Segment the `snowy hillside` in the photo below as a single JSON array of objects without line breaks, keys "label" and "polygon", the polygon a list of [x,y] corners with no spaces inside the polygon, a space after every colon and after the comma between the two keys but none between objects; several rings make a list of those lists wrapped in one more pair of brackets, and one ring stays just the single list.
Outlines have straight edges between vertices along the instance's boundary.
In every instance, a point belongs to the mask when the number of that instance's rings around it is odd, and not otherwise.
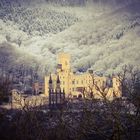
[{"label": "snowy hillside", "polygon": [[[140,23],[140,2],[136,2],[139,0],[132,1],[132,0],[120,2],[117,0],[109,2],[108,0],[104,1],[102,0],[100,4],[95,0],[87,1],[86,5],[84,0],[83,1],[77,0],[77,4],[73,7],[69,6],[52,5],[47,0],[47,4],[31,6],[22,5],[18,6],[12,6],[0,9],[0,42],[7,42],[12,45],[16,48],[21,51],[22,55],[26,54],[38,61],[42,64],[42,71],[44,71],[44,66],[46,72],[52,71],[55,67],[57,54],[62,51],[70,53],[72,56],[72,61],[73,69],[81,71],[86,71],[87,69],[91,69],[105,73],[109,73],[116,72],[120,71],[122,66],[126,64],[132,64],[136,67],[140,67]],[[85,6],[78,4],[83,2]]]}]

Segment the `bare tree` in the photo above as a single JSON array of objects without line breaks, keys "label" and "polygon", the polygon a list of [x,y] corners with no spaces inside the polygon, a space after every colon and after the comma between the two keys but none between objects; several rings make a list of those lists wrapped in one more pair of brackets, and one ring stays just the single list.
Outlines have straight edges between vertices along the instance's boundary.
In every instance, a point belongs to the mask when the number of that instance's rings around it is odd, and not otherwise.
[{"label": "bare tree", "polygon": [[[86,94],[90,94],[85,89],[83,90],[84,98],[76,102],[70,102],[63,108],[59,110],[50,110],[47,108],[36,107],[38,100],[35,100],[36,103],[30,104],[30,100],[25,99],[23,101],[24,105],[21,105],[21,113],[20,111],[14,115],[12,121],[8,125],[11,138],[18,139],[35,139],[46,140],[44,139],[53,140],[66,140],[64,139],[73,140],[82,140],[80,139],[87,140],[91,139],[114,140],[124,140],[126,139],[131,140],[135,139],[135,140],[139,139],[140,133],[140,124],[139,101],[139,71],[132,69],[132,67],[125,66],[122,72],[117,75],[117,76],[121,82],[122,89],[122,93],[127,95],[127,98],[116,98],[116,96],[114,100],[108,100],[105,88],[104,86],[99,86],[95,81],[93,76],[93,85],[96,89],[102,98],[102,100],[97,99],[93,96],[90,96],[90,98],[87,98]],[[19,100],[19,104],[22,102]],[[14,132],[12,131],[14,128]]]}]

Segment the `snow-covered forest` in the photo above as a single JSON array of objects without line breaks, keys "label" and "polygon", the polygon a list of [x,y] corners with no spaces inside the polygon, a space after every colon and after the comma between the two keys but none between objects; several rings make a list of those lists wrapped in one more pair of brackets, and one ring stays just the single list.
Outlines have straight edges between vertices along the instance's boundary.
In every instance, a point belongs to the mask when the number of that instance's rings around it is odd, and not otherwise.
[{"label": "snow-covered forest", "polygon": [[[56,63],[56,57],[58,53],[63,51],[71,54],[72,58],[72,66],[75,71],[85,71],[92,68],[95,72],[101,72],[107,74],[115,73],[120,71],[123,65],[133,65],[136,67],[140,67],[139,63],[140,61],[140,46],[139,48],[140,40],[140,2],[137,0],[126,0],[122,1],[118,0],[74,0],[52,0],[54,1],[46,0],[28,0],[30,1],[22,0],[0,0],[0,57],[5,59],[5,70],[8,69],[23,66],[28,68],[28,69],[37,67],[38,63],[40,65],[39,72],[44,75],[44,74],[54,70]],[[1,67],[4,61],[0,59]]]}]

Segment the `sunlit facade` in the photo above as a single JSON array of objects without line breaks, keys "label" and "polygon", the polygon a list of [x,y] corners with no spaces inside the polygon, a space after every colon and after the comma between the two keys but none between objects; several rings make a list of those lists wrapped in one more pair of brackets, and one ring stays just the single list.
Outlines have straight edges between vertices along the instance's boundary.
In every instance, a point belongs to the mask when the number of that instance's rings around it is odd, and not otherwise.
[{"label": "sunlit facade", "polygon": [[[115,77],[103,77],[95,75],[92,70],[89,70],[88,72],[80,74],[74,73],[71,68],[70,61],[70,55],[66,53],[62,53],[58,55],[58,63],[56,71],[56,73],[52,74],[51,75],[51,76],[53,83],[52,85],[55,92],[57,80],[58,76],[60,80],[60,87],[62,91],[65,91],[65,96],[68,97],[72,98],[73,97],[82,98],[84,97],[89,98],[93,97],[97,99],[105,98],[112,99],[115,97],[121,97],[121,84],[119,78],[114,76]],[[45,77],[45,95],[48,96],[49,96],[49,81],[50,75],[46,76]]]}]

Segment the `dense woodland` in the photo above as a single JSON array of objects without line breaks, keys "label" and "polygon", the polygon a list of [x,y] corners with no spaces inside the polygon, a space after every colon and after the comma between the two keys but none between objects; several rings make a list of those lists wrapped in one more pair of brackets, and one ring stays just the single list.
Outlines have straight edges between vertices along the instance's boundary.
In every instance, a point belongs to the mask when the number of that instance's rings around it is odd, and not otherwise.
[{"label": "dense woodland", "polygon": [[[75,71],[80,71],[82,72],[88,69],[92,69],[98,72],[107,74],[119,72],[122,66],[126,64],[133,64],[137,67],[139,67],[139,47],[140,25],[140,14],[139,7],[140,3],[136,1],[120,1],[114,1],[115,5],[114,7],[111,0],[110,4],[108,0],[105,6],[103,1],[100,1],[101,5],[96,1],[91,2],[93,4],[86,4],[83,6],[79,5],[71,6],[61,6],[61,0],[58,5],[54,5],[46,2],[42,6],[42,1],[40,1],[40,4],[34,2],[34,5],[27,4],[27,2],[23,1],[16,1],[15,4],[20,3],[22,5],[13,5],[14,1],[7,1],[7,3],[11,3],[6,5],[6,1],[1,1],[0,16],[0,39],[1,46],[4,46],[4,42],[6,42],[15,48],[15,53],[19,51],[24,53],[20,56],[32,57],[33,61],[39,60],[42,65],[42,69],[41,73],[48,72],[54,70],[56,63],[56,57],[59,52],[64,51],[70,53],[72,56],[72,66]],[[17,61],[13,59],[13,64]],[[10,54],[14,57],[13,53]],[[88,0],[87,3],[91,3]],[[24,62],[26,63],[26,58]]]}]

